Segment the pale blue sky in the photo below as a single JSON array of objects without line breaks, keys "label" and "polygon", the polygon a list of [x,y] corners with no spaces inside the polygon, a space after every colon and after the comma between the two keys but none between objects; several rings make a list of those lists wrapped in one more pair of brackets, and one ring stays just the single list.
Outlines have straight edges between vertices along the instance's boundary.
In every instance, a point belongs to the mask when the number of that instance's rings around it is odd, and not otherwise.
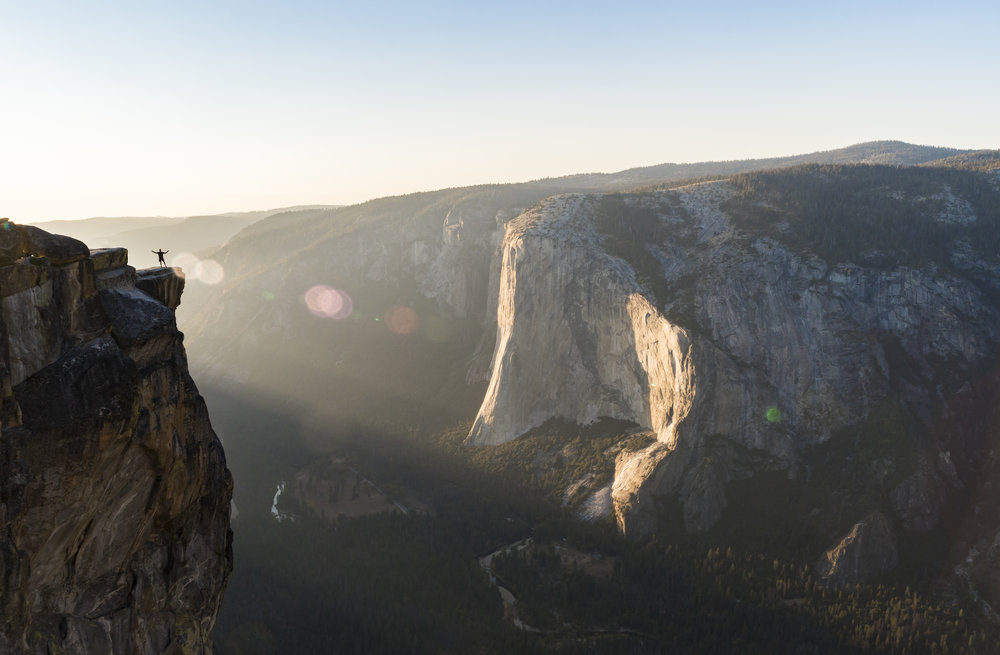
[{"label": "pale blue sky", "polygon": [[1000,3],[992,2],[544,2],[228,2],[0,1],[0,216],[31,220],[111,215],[185,215],[318,203],[352,203],[383,195],[487,182],[502,182],[664,163],[763,157],[830,149],[879,138],[965,148],[1000,148]]}]

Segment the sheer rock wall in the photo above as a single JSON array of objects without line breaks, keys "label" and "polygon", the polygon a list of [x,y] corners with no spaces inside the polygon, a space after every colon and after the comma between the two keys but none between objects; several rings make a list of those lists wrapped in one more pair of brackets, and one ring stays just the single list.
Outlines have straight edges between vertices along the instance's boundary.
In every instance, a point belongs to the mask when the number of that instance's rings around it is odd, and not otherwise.
[{"label": "sheer rock wall", "polygon": [[731,193],[726,182],[693,185],[679,191],[631,195],[627,201],[659,213],[667,237],[645,246],[658,260],[664,293],[658,298],[629,262],[612,255],[598,227],[601,196],[558,195],[509,223],[498,256],[501,260],[497,296],[497,335],[488,390],[467,440],[472,445],[502,444],[555,416],[586,424],[604,416],[630,420],[656,433],[659,442],[619,463],[610,493],[618,523],[627,536],[644,536],[654,527],[656,497],[678,497],[688,530],[706,530],[722,516],[727,482],[764,470],[796,470],[801,452],[862,418],[890,392],[890,360],[902,358],[931,380],[936,363],[952,361],[959,367],[974,366],[993,356],[998,340],[997,309],[980,288],[965,278],[899,265],[890,268],[828,263],[764,237],[748,237],[737,230],[722,207]]},{"label": "sheer rock wall", "polygon": [[233,562],[229,518],[232,483],[220,442],[211,427],[206,406],[188,373],[186,358],[173,310],[179,302],[184,280],[172,270],[134,271],[123,249],[90,251],[80,241],[0,221],[0,534],[0,653],[211,653],[209,636]]}]

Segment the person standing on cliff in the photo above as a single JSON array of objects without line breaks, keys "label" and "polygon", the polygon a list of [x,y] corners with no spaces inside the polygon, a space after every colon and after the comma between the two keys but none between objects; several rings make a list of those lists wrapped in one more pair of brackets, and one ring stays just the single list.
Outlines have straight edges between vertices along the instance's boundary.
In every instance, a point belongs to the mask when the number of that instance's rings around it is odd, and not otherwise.
[{"label": "person standing on cliff", "polygon": [[161,250],[151,251],[158,256],[159,262],[160,265],[165,267],[166,265],[164,258],[164,255],[170,251],[165,251]]}]

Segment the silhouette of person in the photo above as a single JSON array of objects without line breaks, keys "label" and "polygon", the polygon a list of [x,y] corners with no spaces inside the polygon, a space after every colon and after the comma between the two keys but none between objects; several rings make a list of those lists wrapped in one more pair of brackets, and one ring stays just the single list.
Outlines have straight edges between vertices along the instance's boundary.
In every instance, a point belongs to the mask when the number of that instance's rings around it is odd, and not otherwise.
[{"label": "silhouette of person", "polygon": [[151,251],[158,256],[160,266],[167,266],[164,259],[164,255],[170,251],[166,251],[162,250]]}]

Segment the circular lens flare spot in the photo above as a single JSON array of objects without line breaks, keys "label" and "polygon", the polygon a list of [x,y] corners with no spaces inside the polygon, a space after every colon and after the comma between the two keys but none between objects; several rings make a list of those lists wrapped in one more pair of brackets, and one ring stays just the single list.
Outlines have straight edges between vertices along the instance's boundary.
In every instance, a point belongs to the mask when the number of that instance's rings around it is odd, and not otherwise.
[{"label": "circular lens flare spot", "polygon": [[769,407],[766,412],[766,417],[767,421],[773,423],[779,423],[782,419],[782,414],[779,408],[775,407]]},{"label": "circular lens flare spot", "polygon": [[353,306],[350,296],[344,292],[325,285],[315,285],[306,291],[304,298],[306,305],[310,312],[319,317],[339,320],[347,317],[351,314]]},{"label": "circular lens flare spot", "polygon": [[406,335],[416,332],[420,324],[419,319],[415,311],[409,307],[399,306],[393,306],[386,314],[385,318],[390,330],[398,334]]},{"label": "circular lens flare spot", "polygon": [[183,277],[189,278],[193,280],[197,279],[196,268],[200,261],[198,257],[188,252],[183,252],[171,258],[171,264],[179,273]]},{"label": "circular lens flare spot", "polygon": [[221,264],[213,260],[200,260],[194,268],[195,277],[205,284],[214,285],[220,283],[224,278],[224,270]]}]

